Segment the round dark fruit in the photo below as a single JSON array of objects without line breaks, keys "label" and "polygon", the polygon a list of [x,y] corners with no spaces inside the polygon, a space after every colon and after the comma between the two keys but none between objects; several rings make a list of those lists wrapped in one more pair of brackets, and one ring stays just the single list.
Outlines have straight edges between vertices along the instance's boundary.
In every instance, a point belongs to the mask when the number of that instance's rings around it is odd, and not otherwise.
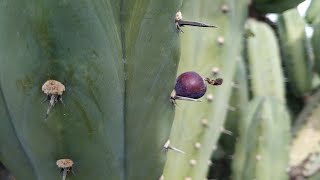
[{"label": "round dark fruit", "polygon": [[198,73],[190,71],[191,72],[186,72],[179,75],[176,81],[175,89],[177,97],[178,96],[186,97],[190,98],[197,99],[201,97],[206,93],[207,87],[203,79]]}]

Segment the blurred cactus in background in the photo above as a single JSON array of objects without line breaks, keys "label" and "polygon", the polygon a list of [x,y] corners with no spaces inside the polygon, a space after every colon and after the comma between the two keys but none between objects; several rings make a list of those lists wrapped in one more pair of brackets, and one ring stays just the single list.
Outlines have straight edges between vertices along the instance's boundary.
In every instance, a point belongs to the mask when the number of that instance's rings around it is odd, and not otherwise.
[{"label": "blurred cactus in background", "polygon": [[[0,179],[55,180],[67,175],[66,179],[82,180],[93,179],[130,180],[201,180],[206,179],[229,180],[287,180],[310,179],[315,180],[320,178],[320,89],[320,0],[312,0],[305,16],[300,15],[296,7],[304,0],[204,0],[200,1],[184,0],[98,0],[94,1],[74,0],[41,0],[35,1],[3,0],[0,4]],[[188,97],[176,98],[184,94],[184,87],[188,85],[188,76],[176,86],[176,78],[183,73],[192,71],[201,86],[201,92],[187,91]],[[218,86],[212,86],[217,78],[221,78]],[[305,29],[313,29],[313,34],[307,34]],[[269,13],[273,13],[276,19],[270,19]],[[49,83],[56,82],[59,88]]]}]

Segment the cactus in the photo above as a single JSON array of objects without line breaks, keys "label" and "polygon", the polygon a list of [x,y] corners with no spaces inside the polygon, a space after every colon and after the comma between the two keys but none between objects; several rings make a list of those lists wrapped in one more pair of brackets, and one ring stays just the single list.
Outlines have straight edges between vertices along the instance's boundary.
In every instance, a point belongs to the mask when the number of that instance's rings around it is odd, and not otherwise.
[{"label": "cactus", "polygon": [[281,59],[279,49],[275,35],[272,29],[265,23],[257,21],[253,19],[249,19],[247,22],[248,29],[253,32],[254,36],[247,39],[246,53],[248,59],[249,75],[251,86],[252,92],[254,96],[273,96],[280,100],[281,102],[285,103],[285,93],[284,80],[283,73],[281,65]]},{"label": "cactus", "polygon": [[191,70],[198,72],[202,77],[210,77],[213,73],[218,74],[218,77],[223,77],[224,81],[222,85],[218,87],[209,86],[207,91],[206,98],[202,98],[202,102],[177,102],[176,114],[170,137],[172,145],[184,151],[185,155],[173,151],[169,151],[167,160],[164,171],[164,179],[205,179],[209,167],[208,162],[220,135],[228,109],[228,103],[232,90],[232,80],[236,70],[237,61],[240,57],[241,44],[244,22],[246,15],[246,1],[241,0],[227,2],[222,0],[216,1],[205,0],[201,2],[191,1],[184,1],[181,10],[185,18],[201,21],[216,25],[218,29],[189,28],[185,28],[181,40],[181,57],[178,72],[180,73]]},{"label": "cactus", "polygon": [[260,12],[263,13],[280,13],[287,10],[297,6],[300,3],[304,1],[305,0],[253,0],[252,5],[252,6]]},{"label": "cactus", "polygon": [[283,180],[287,179],[287,175],[286,171],[288,160],[288,148],[290,136],[290,118],[283,103],[274,97],[260,97],[256,96],[248,107],[247,115],[241,120],[240,131],[240,137],[237,143],[233,167],[234,170],[233,179],[238,180],[256,179],[263,180],[274,179],[279,180]]},{"label": "cactus", "polygon": [[[225,129],[232,132],[232,136],[225,134],[222,135],[222,142],[224,144],[224,148],[230,156],[231,155],[233,154],[235,144],[235,140],[238,135],[239,117],[241,117],[245,114],[245,110],[247,105],[249,101],[249,94],[247,76],[244,62],[242,59],[238,62],[237,66],[237,70],[234,79],[235,84],[229,104],[230,104],[229,110],[230,110],[227,115],[227,118],[225,122]],[[224,137],[225,139],[224,141],[223,139]]]},{"label": "cactus", "polygon": [[286,69],[288,81],[290,88],[298,97],[306,94],[311,90],[312,80],[311,62],[308,55],[307,44],[307,38],[305,32],[305,27],[306,25],[303,19],[296,8],[285,11],[279,18],[278,22],[280,43],[283,56],[283,60]]},{"label": "cactus", "polygon": [[[235,148],[236,140],[238,138],[239,130],[238,125],[239,127],[240,117],[246,114],[245,110],[249,101],[249,96],[247,74],[245,64],[243,59],[237,62],[236,72],[234,78],[234,87],[229,102],[229,111],[228,111],[224,126],[226,132],[221,134],[217,151],[213,154],[212,159],[214,166],[211,166],[208,179],[221,179],[225,178],[225,174],[229,173],[231,170],[230,164],[231,165]],[[226,166],[221,166],[221,168],[217,167],[216,165],[221,162],[224,164],[228,164],[227,169]]]},{"label": "cactus", "polygon": [[318,49],[320,41],[320,20],[316,21],[318,22],[314,22],[313,27],[314,30],[313,35],[311,41],[314,52],[315,71],[320,75],[320,51],[318,51]]},{"label": "cactus", "polygon": [[[161,176],[166,154],[160,149],[168,138],[174,115],[174,108],[168,100],[176,74],[179,57],[179,36],[174,23],[174,16],[181,1],[170,0],[116,1],[101,0],[93,1],[76,0],[66,1],[49,1],[45,0],[31,1],[4,0],[0,4],[0,118],[0,159],[17,179],[51,180],[61,179],[62,175],[56,165],[56,160],[63,158],[72,159],[74,176],[71,172],[66,179],[157,179]],[[57,103],[52,109],[46,121],[45,118],[47,103],[40,103],[46,95],[41,92],[41,86],[47,79],[55,79],[64,84],[63,103]]]},{"label": "cactus", "polygon": [[308,23],[311,24],[315,23],[320,20],[320,15],[319,17],[318,12],[320,4],[320,0],[312,0],[306,13],[306,14],[305,18]]}]

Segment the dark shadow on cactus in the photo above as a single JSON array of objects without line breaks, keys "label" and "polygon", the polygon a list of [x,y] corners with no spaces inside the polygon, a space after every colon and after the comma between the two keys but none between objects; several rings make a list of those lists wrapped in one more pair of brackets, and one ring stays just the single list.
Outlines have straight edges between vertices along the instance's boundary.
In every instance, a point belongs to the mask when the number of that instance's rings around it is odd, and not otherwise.
[{"label": "dark shadow on cactus", "polygon": [[1,161],[0,163],[0,180],[15,180],[15,178],[10,175],[10,173],[2,163]]}]

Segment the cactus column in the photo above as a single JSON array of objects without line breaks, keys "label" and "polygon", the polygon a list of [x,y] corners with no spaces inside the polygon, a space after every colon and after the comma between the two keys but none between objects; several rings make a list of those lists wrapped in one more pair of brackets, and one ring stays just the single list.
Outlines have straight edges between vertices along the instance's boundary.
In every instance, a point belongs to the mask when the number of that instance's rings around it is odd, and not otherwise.
[{"label": "cactus column", "polygon": [[183,29],[185,33],[181,34],[182,39],[181,42],[181,58],[179,66],[179,74],[186,71],[195,71],[204,77],[212,77],[211,69],[214,68],[219,71],[218,76],[224,79],[223,85],[216,87],[208,85],[207,99],[203,98],[202,102],[186,102],[178,101],[176,114],[170,138],[172,145],[186,152],[184,155],[169,151],[167,161],[164,172],[164,179],[173,179],[177,180],[188,179],[198,180],[206,177],[209,165],[208,162],[215,147],[225,120],[226,114],[228,110],[228,104],[232,89],[232,80],[236,70],[237,59],[240,59],[240,54],[242,46],[242,36],[247,7],[247,1],[240,0],[236,1],[211,1],[207,0],[199,2],[185,0],[181,9],[185,19],[191,19],[195,21],[199,21],[218,26],[218,29],[211,29],[187,27]]},{"label": "cactus column", "polygon": [[[0,153],[0,159],[17,179],[56,180],[62,177],[55,161],[62,158],[72,158],[74,175],[70,174],[66,179],[111,179],[118,180],[141,179],[156,179],[161,176],[166,154],[160,150],[168,137],[175,111],[168,99],[175,78],[177,65],[179,58],[179,37],[174,24],[174,16],[180,2],[176,0],[159,1],[155,0],[128,1],[98,0],[93,1],[77,0],[63,1],[37,0],[33,1],[5,0],[0,3]],[[47,105],[40,102],[46,97],[41,91],[42,84],[49,79],[59,80],[67,87],[63,95],[64,104],[56,104],[45,122],[45,115]]]}]

